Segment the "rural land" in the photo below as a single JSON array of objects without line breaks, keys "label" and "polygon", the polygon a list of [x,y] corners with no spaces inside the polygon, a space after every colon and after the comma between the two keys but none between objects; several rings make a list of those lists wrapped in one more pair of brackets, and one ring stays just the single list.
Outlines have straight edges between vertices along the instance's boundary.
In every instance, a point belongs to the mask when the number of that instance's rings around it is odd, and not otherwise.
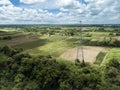
[{"label": "rural land", "polygon": [[99,25],[61,25],[56,25],[0,25],[0,90],[120,90],[120,25],[103,25],[105,24]]}]

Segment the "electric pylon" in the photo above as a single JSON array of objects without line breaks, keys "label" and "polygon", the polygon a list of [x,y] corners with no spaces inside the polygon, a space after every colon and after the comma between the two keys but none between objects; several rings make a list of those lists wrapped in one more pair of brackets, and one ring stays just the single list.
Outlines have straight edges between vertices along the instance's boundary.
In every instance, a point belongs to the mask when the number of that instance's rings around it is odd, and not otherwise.
[{"label": "electric pylon", "polygon": [[78,30],[79,36],[79,40],[77,49],[77,53],[76,60],[78,60],[84,62],[84,56],[83,45],[83,41],[82,28],[82,21],[80,21],[80,30]]}]

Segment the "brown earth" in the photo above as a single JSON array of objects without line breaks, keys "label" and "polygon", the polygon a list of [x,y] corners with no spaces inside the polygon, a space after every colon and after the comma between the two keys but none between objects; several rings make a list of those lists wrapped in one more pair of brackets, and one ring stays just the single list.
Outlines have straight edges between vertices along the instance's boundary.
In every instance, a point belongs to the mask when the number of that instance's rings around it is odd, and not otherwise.
[{"label": "brown earth", "polygon": [[[84,46],[83,49],[84,54],[84,58],[85,62],[92,63],[94,63],[96,59],[96,56],[100,53],[98,52],[105,51],[106,51],[106,49],[102,47],[90,46]],[[77,48],[73,48],[71,49],[70,49],[63,53],[60,57],[67,60],[74,61],[75,61],[77,54]],[[81,60],[81,51],[79,48],[79,60]]]}]

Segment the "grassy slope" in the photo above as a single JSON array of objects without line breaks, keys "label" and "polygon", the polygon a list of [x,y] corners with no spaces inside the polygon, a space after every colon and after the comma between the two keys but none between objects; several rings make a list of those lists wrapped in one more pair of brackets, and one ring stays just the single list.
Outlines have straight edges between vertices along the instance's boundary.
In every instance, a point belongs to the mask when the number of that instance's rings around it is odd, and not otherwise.
[{"label": "grassy slope", "polygon": [[111,49],[111,50],[107,58],[108,59],[115,58],[120,60],[120,48],[115,48]]},{"label": "grassy slope", "polygon": [[103,65],[109,62],[109,60],[114,59],[112,58],[120,60],[120,48],[112,48],[107,55],[105,59],[102,63],[102,65]]},{"label": "grassy slope", "polygon": [[[56,36],[47,37],[46,38],[48,41],[45,45],[41,46],[38,47],[27,51],[28,52],[32,55],[44,55],[44,54],[48,55],[52,55],[56,57],[57,57],[65,51],[70,48],[74,47],[73,42],[66,41],[66,37],[62,36],[60,36],[54,35]],[[46,37],[41,37],[41,38],[45,38]]]},{"label": "grassy slope", "polygon": [[102,62],[106,54],[106,52],[100,52],[96,57],[96,61],[93,63],[96,64],[100,65]]},{"label": "grassy slope", "polygon": [[88,33],[92,34],[92,40],[99,40],[97,41],[101,40],[104,40],[105,37],[109,37],[109,33],[107,32],[90,32]]},{"label": "grassy slope", "polygon": [[[10,31],[6,31],[3,29],[1,30],[0,28],[0,37],[11,36],[13,38],[11,39],[23,37],[26,35],[24,33],[20,32],[17,31],[16,29],[16,32],[14,28],[12,32],[10,29]],[[8,41],[11,41],[9,40],[0,40],[0,46],[9,45]],[[2,32],[2,30],[3,30],[3,31]]]},{"label": "grassy slope", "polygon": [[39,40],[29,41],[31,42],[26,42],[21,44],[15,45],[15,47],[19,47],[24,49],[27,50],[25,49],[30,49],[38,47],[43,45],[47,42],[46,41],[45,39],[37,39]]}]

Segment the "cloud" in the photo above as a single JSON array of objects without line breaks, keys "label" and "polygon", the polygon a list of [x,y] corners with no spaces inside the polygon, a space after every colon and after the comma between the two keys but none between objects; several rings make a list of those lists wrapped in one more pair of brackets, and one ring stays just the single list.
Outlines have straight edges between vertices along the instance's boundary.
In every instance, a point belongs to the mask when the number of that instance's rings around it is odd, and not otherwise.
[{"label": "cloud", "polygon": [[56,5],[61,6],[66,6],[71,4],[75,1],[71,0],[56,0]]},{"label": "cloud", "polygon": [[45,2],[47,0],[20,0],[21,3],[29,4],[38,3]]},{"label": "cloud", "polygon": [[[82,19],[83,23],[92,23],[96,24],[101,23],[120,23],[120,4],[119,6],[120,1],[118,0],[85,0],[86,3],[87,1],[87,5],[81,2],[81,0],[21,0],[19,1],[26,4],[24,6],[20,5],[21,6],[15,6],[8,0],[0,0],[0,23],[3,24],[25,24],[57,24],[72,24],[79,23],[80,19],[81,21]],[[55,11],[56,9],[57,11],[57,12]]]},{"label": "cloud", "polygon": [[8,0],[0,0],[0,5],[11,5],[11,2]]}]

